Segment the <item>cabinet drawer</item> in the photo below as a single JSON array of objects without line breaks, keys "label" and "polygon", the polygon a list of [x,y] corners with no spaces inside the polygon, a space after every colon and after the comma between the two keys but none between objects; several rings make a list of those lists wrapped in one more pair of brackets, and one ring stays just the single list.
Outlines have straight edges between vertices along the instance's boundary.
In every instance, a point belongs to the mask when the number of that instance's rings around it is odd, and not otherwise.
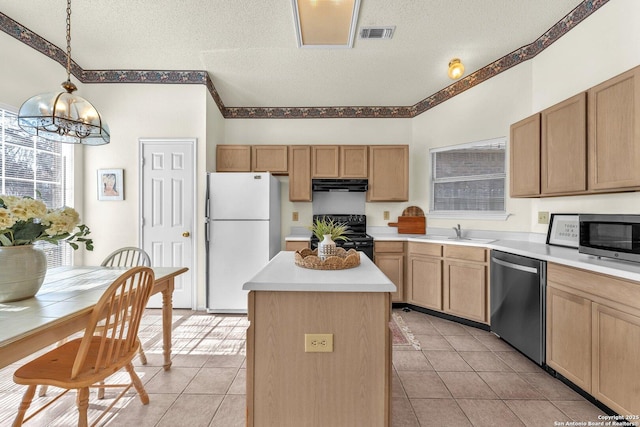
[{"label": "cabinet drawer", "polygon": [[374,240],[374,253],[404,253],[404,242],[400,241],[383,241],[379,242]]},{"label": "cabinet drawer", "polygon": [[408,252],[411,254],[415,254],[431,256],[440,257],[442,256],[442,250],[443,246],[439,244],[428,243],[424,243],[408,242]]},{"label": "cabinet drawer", "polygon": [[485,248],[468,246],[456,245],[447,245],[444,247],[445,257],[447,258],[465,260],[479,262],[487,262],[487,252]]}]

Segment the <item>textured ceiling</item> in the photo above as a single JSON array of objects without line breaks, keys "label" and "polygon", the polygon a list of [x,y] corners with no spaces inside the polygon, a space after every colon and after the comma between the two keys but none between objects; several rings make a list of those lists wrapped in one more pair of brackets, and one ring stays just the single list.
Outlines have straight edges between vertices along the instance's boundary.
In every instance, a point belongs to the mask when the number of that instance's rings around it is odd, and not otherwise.
[{"label": "textured ceiling", "polygon": [[[468,75],[521,47],[533,42],[582,2],[578,0],[361,0],[358,26],[397,26],[392,40],[355,40],[353,49],[299,49],[296,44],[291,0],[73,0],[72,5],[72,58],[83,70],[201,70],[207,72],[226,107],[410,106],[414,105],[452,84],[446,73],[449,60],[458,56],[464,63]],[[57,46],[65,50],[65,0],[0,0],[0,12]]]}]

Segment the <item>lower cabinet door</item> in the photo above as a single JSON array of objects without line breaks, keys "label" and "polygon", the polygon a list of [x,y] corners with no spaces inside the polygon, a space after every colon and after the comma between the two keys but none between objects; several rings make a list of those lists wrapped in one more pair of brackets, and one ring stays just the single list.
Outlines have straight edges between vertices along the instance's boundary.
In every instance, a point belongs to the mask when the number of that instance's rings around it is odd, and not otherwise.
[{"label": "lower cabinet door", "polygon": [[487,267],[483,264],[477,264],[461,262],[445,261],[444,265],[443,308],[445,312],[451,314],[479,322],[487,323]]},{"label": "lower cabinet door", "polygon": [[396,292],[392,293],[392,302],[404,302],[404,294],[403,290],[404,284],[404,255],[400,254],[380,254],[374,256],[376,266],[393,282],[397,289]]},{"label": "lower cabinet door", "polygon": [[434,258],[415,256],[410,256],[407,269],[408,273],[409,289],[409,293],[408,298],[409,302],[423,307],[438,310],[442,310],[442,261],[438,258]]},{"label": "lower cabinet door", "polygon": [[593,396],[618,413],[628,415],[640,415],[640,318],[600,304],[593,303],[593,392]]},{"label": "lower cabinet door", "polygon": [[549,366],[587,392],[591,393],[591,301],[576,295],[553,288],[548,282],[547,291],[546,359]]}]

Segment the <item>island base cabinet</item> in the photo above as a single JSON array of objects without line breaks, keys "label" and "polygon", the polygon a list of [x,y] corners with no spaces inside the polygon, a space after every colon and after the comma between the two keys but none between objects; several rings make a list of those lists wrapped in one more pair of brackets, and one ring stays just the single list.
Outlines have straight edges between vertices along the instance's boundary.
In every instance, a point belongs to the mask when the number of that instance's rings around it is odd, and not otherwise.
[{"label": "island base cabinet", "polygon": [[603,305],[592,303],[593,321],[593,396],[618,413],[629,415],[640,415],[640,317],[625,313]]},{"label": "island base cabinet", "polygon": [[547,345],[546,352],[547,364],[563,376],[587,392],[591,393],[591,301],[576,295],[547,286],[547,314],[546,335]]},{"label": "island base cabinet", "polygon": [[[391,369],[391,338],[389,328],[391,304],[389,292],[319,292],[251,291],[249,295],[249,328],[247,334],[247,426],[312,427],[390,426]],[[333,352],[319,353],[305,352],[305,334],[333,334]]]}]

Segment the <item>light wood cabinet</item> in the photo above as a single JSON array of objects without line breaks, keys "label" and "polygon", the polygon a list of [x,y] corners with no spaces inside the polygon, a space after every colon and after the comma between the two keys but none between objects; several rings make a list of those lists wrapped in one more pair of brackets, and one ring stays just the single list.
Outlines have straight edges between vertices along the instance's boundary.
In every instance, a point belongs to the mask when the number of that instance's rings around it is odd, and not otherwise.
[{"label": "light wood cabinet", "polygon": [[405,243],[401,241],[384,241],[380,242],[376,241],[374,244],[374,261],[377,267],[393,282],[398,290],[392,294],[392,302],[404,302],[404,286],[405,252]]},{"label": "light wood cabinet", "polygon": [[510,193],[511,197],[538,197],[540,193],[540,114],[538,113],[511,125],[510,130]]},{"label": "light wood cabinet", "polygon": [[593,320],[593,344],[592,393],[594,397],[618,413],[636,415],[640,414],[640,317],[623,312],[594,302],[592,306]]},{"label": "light wood cabinet", "polygon": [[216,145],[216,172],[251,172],[251,145]]},{"label": "light wood cabinet", "polygon": [[640,414],[640,348],[640,283],[579,269],[549,263],[547,267],[547,364],[568,379],[619,414]]},{"label": "light wood cabinet", "polygon": [[628,189],[640,187],[640,67],[636,67],[599,85],[594,87],[588,91],[588,114],[589,132],[588,136],[589,158],[589,188],[594,191],[609,191],[613,189]]},{"label": "light wood cabinet", "polygon": [[312,153],[311,158],[311,172],[312,178],[339,178],[339,146],[333,145],[324,145],[322,146],[311,146]]},{"label": "light wood cabinet", "polygon": [[408,201],[409,177],[409,150],[407,145],[375,145],[369,146],[369,157],[368,161],[369,167],[369,189],[367,193],[367,201],[388,201],[393,202],[404,201]]},{"label": "light wood cabinet", "polygon": [[591,300],[554,288],[550,276],[547,288],[546,360],[546,364],[587,392],[591,392]]},{"label": "light wood cabinet", "polygon": [[270,172],[274,174],[284,174],[288,173],[288,147],[285,145],[254,145],[252,148],[251,165],[252,163],[252,171],[257,172]]},{"label": "light wood cabinet", "polygon": [[409,242],[407,246],[408,254],[407,272],[408,284],[408,289],[407,302],[423,307],[435,310],[442,311],[442,245],[429,243],[421,243]]},{"label": "light wood cabinet", "polygon": [[443,297],[443,312],[483,323],[489,323],[488,292],[488,277],[487,250],[481,247],[476,247],[457,245],[444,245]]},{"label": "light wood cabinet", "polygon": [[312,201],[311,173],[311,147],[304,145],[293,145],[289,147],[289,201]]},{"label": "light wood cabinet", "polygon": [[288,251],[296,251],[301,250],[306,248],[310,248],[310,241],[286,241],[285,244],[285,250]]},{"label": "light wood cabinet", "polygon": [[587,188],[587,158],[586,91],[544,110],[541,114],[541,195],[557,195],[586,192]]},{"label": "light wood cabinet", "polygon": [[343,178],[362,178],[360,179],[368,178],[368,146],[364,145],[351,145],[347,146],[340,146],[340,162],[339,166],[340,170],[339,176]]}]

